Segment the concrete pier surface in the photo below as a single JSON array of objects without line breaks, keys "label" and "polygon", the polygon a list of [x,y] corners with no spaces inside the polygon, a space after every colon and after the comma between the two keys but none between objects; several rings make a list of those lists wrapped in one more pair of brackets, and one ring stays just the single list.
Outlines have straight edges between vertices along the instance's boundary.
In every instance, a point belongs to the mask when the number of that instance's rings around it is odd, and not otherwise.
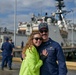
[{"label": "concrete pier surface", "polygon": [[19,71],[21,63],[19,62],[13,62],[12,65],[12,70],[8,70],[10,69],[7,67],[4,68],[4,70],[1,70],[1,60],[0,62],[0,75],[19,75]]},{"label": "concrete pier surface", "polygon": [[[4,68],[4,70],[1,70],[1,60],[0,63],[0,75],[19,75],[19,73],[21,62],[13,62],[12,65],[12,70],[9,70],[7,66],[7,68]],[[68,68],[68,74],[66,75],[76,75],[76,70],[69,70]]]}]

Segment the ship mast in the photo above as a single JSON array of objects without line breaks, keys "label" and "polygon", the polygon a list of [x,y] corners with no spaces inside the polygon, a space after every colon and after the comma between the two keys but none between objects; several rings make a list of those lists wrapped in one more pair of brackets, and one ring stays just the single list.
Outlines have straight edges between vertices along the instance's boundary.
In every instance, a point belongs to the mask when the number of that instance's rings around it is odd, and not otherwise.
[{"label": "ship mast", "polygon": [[65,20],[63,14],[67,12],[67,11],[61,9],[65,7],[64,2],[63,0],[56,0],[56,4],[57,10],[56,14],[60,15],[59,16],[59,20],[61,23],[62,27],[64,27],[67,31],[67,25]]},{"label": "ship mast", "polygon": [[65,7],[63,0],[55,0],[57,1],[56,6],[58,10],[57,13],[58,11],[59,16],[59,20],[63,21],[62,20],[62,16],[60,15],[64,12],[62,12],[62,8]]},{"label": "ship mast", "polygon": [[[70,11],[63,10],[61,9],[65,7],[64,2],[63,0],[55,0],[56,2],[57,12],[55,13],[59,15],[59,20],[60,20],[62,24],[61,24],[63,29],[64,28],[65,28],[67,32],[68,28],[67,23],[63,15],[65,12],[65,14],[70,12],[74,12],[72,10]],[[73,24],[72,27],[72,47],[74,47],[73,41],[74,43],[73,39],[74,41],[73,32]],[[74,18],[74,15],[73,16]],[[74,21],[74,20],[73,19],[73,21]]]}]

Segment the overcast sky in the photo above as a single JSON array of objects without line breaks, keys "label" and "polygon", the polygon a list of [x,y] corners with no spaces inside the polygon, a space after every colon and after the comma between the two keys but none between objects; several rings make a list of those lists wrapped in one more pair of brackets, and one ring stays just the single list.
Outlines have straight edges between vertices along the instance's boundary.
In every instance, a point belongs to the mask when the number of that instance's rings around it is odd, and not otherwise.
[{"label": "overcast sky", "polygon": [[[38,13],[42,15],[43,17],[47,11],[49,16],[50,15],[52,15],[50,14],[56,11],[55,2],[57,1],[53,0],[17,0],[17,10],[16,9],[17,13],[17,21],[16,19],[17,23],[16,28],[17,28],[19,22],[23,22],[30,21],[30,19],[32,15],[33,12],[35,15],[38,15]],[[15,2],[16,0],[0,0],[0,27],[7,27],[8,29],[12,29],[13,31],[14,27],[14,10]],[[74,20],[74,24],[76,21],[76,14],[75,16],[76,12],[76,0],[64,0],[64,3],[66,7],[64,9],[68,10],[66,11],[75,10],[72,12],[67,14],[66,17],[66,18],[70,20]]]}]

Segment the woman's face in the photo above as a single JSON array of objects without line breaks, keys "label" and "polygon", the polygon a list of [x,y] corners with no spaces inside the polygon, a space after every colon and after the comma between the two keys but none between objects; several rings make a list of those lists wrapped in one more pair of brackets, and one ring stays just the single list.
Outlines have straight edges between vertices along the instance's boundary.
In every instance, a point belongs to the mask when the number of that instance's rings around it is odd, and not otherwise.
[{"label": "woman's face", "polygon": [[33,44],[37,47],[41,45],[42,41],[41,35],[39,34],[35,34],[33,38]]}]

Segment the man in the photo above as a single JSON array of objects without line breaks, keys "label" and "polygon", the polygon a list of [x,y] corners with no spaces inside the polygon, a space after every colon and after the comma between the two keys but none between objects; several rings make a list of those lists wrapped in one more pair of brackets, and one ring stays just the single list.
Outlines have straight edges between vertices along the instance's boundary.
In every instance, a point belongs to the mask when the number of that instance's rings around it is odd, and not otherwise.
[{"label": "man", "polygon": [[9,70],[12,70],[11,65],[12,67],[12,59],[11,61],[12,55],[11,56],[12,52],[12,46],[9,42],[9,38],[8,37],[4,40],[6,40],[2,45],[1,49],[2,51],[2,65],[1,66],[2,70],[4,70],[4,66],[5,62],[8,62]]},{"label": "man", "polygon": [[[12,50],[13,48],[11,55],[11,61],[13,57],[13,51],[15,47],[13,41],[12,43],[12,39],[9,39],[9,42],[12,46]],[[6,61],[4,66],[7,67],[7,64],[8,60]],[[12,61],[11,62],[12,64]]]},{"label": "man", "polygon": [[11,43],[13,50],[15,48],[14,43],[14,41],[13,43],[11,38],[9,41],[10,45]]},{"label": "man", "polygon": [[66,75],[67,74],[67,70],[66,66],[65,59],[62,48],[61,47],[59,44],[59,43],[56,42],[50,38],[49,37],[49,31],[47,23],[40,23],[39,28],[40,34],[42,35],[43,41],[42,45],[39,47],[39,54],[41,55],[43,50],[47,50],[45,51],[49,54],[48,55],[45,60],[44,59],[43,66],[41,68],[40,75]]},{"label": "man", "polygon": [[22,50],[24,46],[24,42],[22,40],[21,45]]}]

